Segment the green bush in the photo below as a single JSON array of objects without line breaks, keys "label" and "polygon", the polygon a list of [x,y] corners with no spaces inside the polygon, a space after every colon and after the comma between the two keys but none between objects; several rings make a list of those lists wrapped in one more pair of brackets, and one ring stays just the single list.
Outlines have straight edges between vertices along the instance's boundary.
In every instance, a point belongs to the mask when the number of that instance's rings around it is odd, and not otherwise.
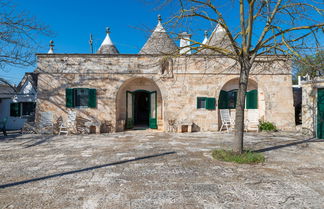
[{"label": "green bush", "polygon": [[260,153],[256,153],[251,151],[246,151],[241,154],[237,154],[232,151],[226,150],[214,150],[212,153],[213,158],[219,160],[229,162],[235,162],[241,164],[249,164],[260,163],[265,161],[265,157]]},{"label": "green bush", "polygon": [[277,129],[275,125],[273,123],[265,121],[260,121],[259,124],[259,130],[262,131],[277,131]]}]

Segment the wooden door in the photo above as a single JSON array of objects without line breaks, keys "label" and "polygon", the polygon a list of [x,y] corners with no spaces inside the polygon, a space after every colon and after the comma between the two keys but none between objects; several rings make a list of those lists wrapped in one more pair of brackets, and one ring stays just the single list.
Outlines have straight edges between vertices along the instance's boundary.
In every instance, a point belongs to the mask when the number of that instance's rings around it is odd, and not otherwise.
[{"label": "wooden door", "polygon": [[156,91],[152,91],[154,92],[150,92],[150,109],[149,124],[149,128],[153,129],[157,129],[157,95]]},{"label": "wooden door", "polygon": [[134,106],[133,108],[134,100],[134,96],[133,92],[127,91],[126,94],[126,128],[129,129],[133,128],[134,124],[134,113],[133,115],[134,111],[133,110]]},{"label": "wooden door", "polygon": [[317,138],[322,139],[324,139],[324,88],[322,89],[318,89],[317,106],[318,109],[317,114]]}]

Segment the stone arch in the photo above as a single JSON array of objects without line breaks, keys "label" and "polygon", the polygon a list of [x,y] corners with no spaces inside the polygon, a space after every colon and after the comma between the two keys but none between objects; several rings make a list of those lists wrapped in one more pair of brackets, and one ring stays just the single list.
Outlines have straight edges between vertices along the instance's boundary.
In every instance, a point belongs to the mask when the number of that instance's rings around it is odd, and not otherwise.
[{"label": "stone arch", "polygon": [[[225,78],[223,84],[221,85],[222,87],[217,93],[218,96],[220,92],[222,90],[230,89],[231,88],[236,89],[234,88],[238,89],[239,83],[239,77],[230,77],[226,79]],[[259,89],[258,84],[256,80],[252,78],[249,78],[248,87],[248,91],[253,89]]]},{"label": "stone arch", "polygon": [[[256,120],[258,120],[264,118],[265,112],[265,104],[264,93],[262,89],[261,90],[256,79],[252,77],[253,78],[249,78],[248,87],[247,86],[247,91],[256,90],[258,91],[258,100],[257,116]],[[224,81],[217,93],[217,98],[220,98],[220,94],[222,90],[227,91],[229,91],[234,90],[239,88],[239,77],[230,77],[225,80]],[[218,113],[219,117],[218,118],[219,122],[218,123],[220,129],[221,123],[221,121],[219,111]],[[252,110],[246,110],[246,113],[244,114],[250,114],[248,113],[253,111]],[[231,113],[235,113],[235,109],[230,109]]]},{"label": "stone arch", "polygon": [[157,122],[158,128],[159,130],[163,129],[163,111],[162,94],[160,89],[156,82],[152,79],[143,77],[134,77],[136,78],[131,78],[123,82],[123,83],[119,88],[117,92],[116,99],[116,131],[123,131],[125,127],[123,127],[126,120],[126,93],[127,91],[132,92],[144,91],[145,92],[152,92],[156,91],[157,99]]}]

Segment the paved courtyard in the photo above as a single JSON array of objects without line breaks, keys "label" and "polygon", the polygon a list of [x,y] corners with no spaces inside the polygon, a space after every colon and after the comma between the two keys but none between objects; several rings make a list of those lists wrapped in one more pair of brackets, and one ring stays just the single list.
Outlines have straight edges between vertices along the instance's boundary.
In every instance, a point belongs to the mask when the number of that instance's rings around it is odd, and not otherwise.
[{"label": "paved courtyard", "polygon": [[169,209],[216,208],[324,208],[324,140],[308,140],[302,136],[290,133],[263,134],[248,133],[245,142],[246,148],[262,151],[266,157],[266,163],[255,165],[241,165],[213,160],[211,156],[211,149],[230,147],[232,135],[223,133],[204,133],[172,134],[143,131],[132,131],[128,132],[106,135],[66,136],[50,136],[26,135],[6,138],[0,137],[0,208],[118,208],[134,209],[155,208]]}]

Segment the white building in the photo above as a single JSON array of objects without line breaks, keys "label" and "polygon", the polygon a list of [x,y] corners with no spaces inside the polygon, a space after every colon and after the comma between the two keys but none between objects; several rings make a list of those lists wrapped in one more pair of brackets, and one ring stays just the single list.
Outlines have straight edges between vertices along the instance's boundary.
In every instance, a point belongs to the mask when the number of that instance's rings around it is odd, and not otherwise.
[{"label": "white building", "polygon": [[16,130],[21,129],[26,121],[34,121],[35,109],[35,103],[37,96],[36,88],[37,84],[37,74],[31,73],[26,73],[22,80],[19,84],[15,89],[12,88],[7,85],[0,85],[0,122],[7,118],[6,129],[9,130]]}]

